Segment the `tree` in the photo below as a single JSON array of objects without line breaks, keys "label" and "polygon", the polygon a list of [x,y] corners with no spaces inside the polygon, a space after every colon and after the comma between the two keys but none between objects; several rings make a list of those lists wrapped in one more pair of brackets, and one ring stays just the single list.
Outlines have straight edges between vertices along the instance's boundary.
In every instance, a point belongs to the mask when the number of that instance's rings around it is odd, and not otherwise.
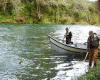
[{"label": "tree", "polygon": [[3,13],[6,13],[6,11],[8,0],[0,0],[0,4],[3,10]]},{"label": "tree", "polygon": [[40,1],[38,0],[34,0],[34,6],[36,9],[36,13],[39,20],[41,19],[40,12]]},{"label": "tree", "polygon": [[22,3],[21,5],[21,0],[10,0],[11,4],[12,3],[14,10],[16,16],[20,16],[23,10]]},{"label": "tree", "polygon": [[98,0],[98,8],[99,18],[100,16],[100,0]]}]

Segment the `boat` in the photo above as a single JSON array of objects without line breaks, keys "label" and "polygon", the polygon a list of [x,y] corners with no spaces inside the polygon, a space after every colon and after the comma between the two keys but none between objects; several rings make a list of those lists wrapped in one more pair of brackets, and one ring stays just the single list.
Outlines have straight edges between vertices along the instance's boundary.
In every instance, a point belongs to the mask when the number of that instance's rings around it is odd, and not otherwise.
[{"label": "boat", "polygon": [[[70,53],[68,52],[73,53],[82,53],[80,54],[84,53],[82,54],[86,53],[87,43],[82,43],[84,44],[78,43],[77,43],[73,44],[75,43],[67,44],[62,40],[55,37],[53,37],[49,35],[48,37],[50,42],[51,46],[52,49],[58,51],[56,52],[66,53]],[[99,52],[100,54],[100,50],[99,48]]]}]

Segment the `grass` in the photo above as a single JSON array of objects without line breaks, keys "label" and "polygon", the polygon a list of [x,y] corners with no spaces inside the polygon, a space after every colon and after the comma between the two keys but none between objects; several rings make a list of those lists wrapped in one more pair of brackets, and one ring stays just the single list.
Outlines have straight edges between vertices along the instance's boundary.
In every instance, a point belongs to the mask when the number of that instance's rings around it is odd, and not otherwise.
[{"label": "grass", "polygon": [[[0,24],[4,23],[8,23],[8,24],[10,23],[13,24],[11,23],[16,24],[21,24],[19,23],[24,24],[90,24],[90,23],[84,20],[76,21],[73,17],[67,16],[63,17],[65,18],[61,17],[60,18],[58,21],[56,21],[55,16],[47,17],[49,16],[45,14],[45,18],[44,16],[40,21],[36,18],[32,18],[27,16],[27,19],[26,17],[25,22],[21,23],[23,22],[17,21],[16,22],[16,18],[13,18],[16,16],[8,16],[0,15]],[[94,23],[94,25],[99,25],[96,23]],[[91,25],[93,23],[92,21]],[[44,14],[43,13],[43,15],[44,15]]]},{"label": "grass", "polygon": [[10,16],[6,16],[0,15],[0,23],[17,23],[15,19],[13,18],[15,17]]},{"label": "grass", "polygon": [[78,80],[100,80],[100,61],[98,61],[98,64],[96,68],[91,68],[87,74],[79,78]]}]

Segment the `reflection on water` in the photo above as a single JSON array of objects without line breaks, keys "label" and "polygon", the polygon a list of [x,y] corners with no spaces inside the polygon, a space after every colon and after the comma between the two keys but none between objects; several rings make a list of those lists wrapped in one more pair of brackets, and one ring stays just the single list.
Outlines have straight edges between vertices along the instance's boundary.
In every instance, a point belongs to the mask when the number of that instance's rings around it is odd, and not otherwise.
[{"label": "reflection on water", "polygon": [[[81,60],[83,60],[81,55],[67,55],[67,52],[66,54],[60,53],[54,51],[50,48],[50,44],[47,36],[51,33],[53,33],[53,35],[58,37],[62,39],[65,31],[64,31],[66,26],[62,25],[37,25],[39,24],[33,25],[15,25],[11,24],[7,25],[1,24],[0,27],[0,80],[69,80],[73,79],[74,80],[78,77],[76,76],[80,76],[84,74],[88,71],[88,62],[84,62]],[[93,30],[99,34],[100,30],[98,27],[90,26],[75,25],[71,26],[70,24],[70,30],[72,31],[73,35],[73,42],[76,43],[86,42],[88,36],[88,32],[89,30]],[[19,62],[21,60],[23,61],[20,65]]]},{"label": "reflection on water", "polygon": [[84,62],[78,62],[74,61],[76,62],[72,61],[71,64],[71,65],[66,63],[58,65],[56,69],[60,71],[57,72],[56,78],[55,76],[52,80],[59,80],[57,79],[64,80],[73,80],[77,79],[77,76],[80,76],[86,73],[88,70],[87,66],[88,64]]}]

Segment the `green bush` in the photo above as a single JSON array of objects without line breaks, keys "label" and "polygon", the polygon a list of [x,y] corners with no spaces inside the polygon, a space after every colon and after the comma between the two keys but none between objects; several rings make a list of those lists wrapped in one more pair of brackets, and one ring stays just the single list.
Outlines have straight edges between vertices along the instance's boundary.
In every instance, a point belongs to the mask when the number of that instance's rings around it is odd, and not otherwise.
[{"label": "green bush", "polygon": [[[33,1],[33,0],[22,0],[22,1],[18,0],[19,1],[18,4],[16,5],[15,1],[16,2],[16,0],[14,1],[13,0],[8,0],[7,2],[4,1],[2,0],[3,2],[0,1],[0,12],[2,15],[0,15],[0,19],[3,19],[0,22],[2,22],[3,21],[4,22],[5,21],[6,22],[7,21],[7,22],[13,22],[14,19],[14,24],[16,20],[16,17],[18,17],[19,16],[20,17],[20,16],[24,16],[28,18],[25,18],[25,23],[29,23],[30,25],[31,23],[37,24],[37,23],[44,23],[44,24],[47,24],[48,23],[48,24],[52,24],[53,23],[53,24],[83,24],[83,23],[88,23],[88,24],[98,24],[99,23],[99,20],[97,16],[99,15],[97,14],[97,10],[95,9],[95,4],[94,3],[88,3],[88,2],[86,2],[87,0],[63,0],[63,1],[62,0],[54,0],[52,1],[52,0],[39,0],[40,1],[34,2],[35,0]],[[11,17],[11,19],[7,19],[7,17]],[[7,7],[3,6],[4,3]],[[12,18],[14,17],[15,19]],[[7,3],[6,5],[5,3]],[[8,6],[7,4],[9,4]],[[10,21],[7,20],[10,20]],[[18,4],[20,4],[18,5]],[[18,22],[17,22],[18,23]]]}]

